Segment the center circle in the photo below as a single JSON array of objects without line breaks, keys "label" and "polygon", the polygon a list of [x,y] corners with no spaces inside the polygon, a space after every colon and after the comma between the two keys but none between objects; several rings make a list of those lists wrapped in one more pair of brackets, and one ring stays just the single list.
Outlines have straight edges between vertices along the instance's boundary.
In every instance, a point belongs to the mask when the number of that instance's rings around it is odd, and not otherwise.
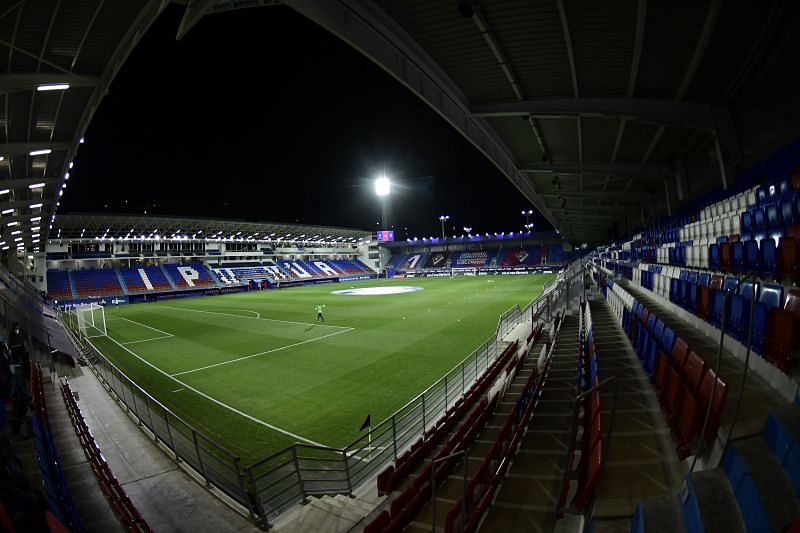
[{"label": "center circle", "polygon": [[423,289],[422,287],[412,286],[379,286],[377,287],[367,287],[346,289],[334,291],[330,294],[340,295],[363,296],[385,295],[409,293],[419,291]]}]

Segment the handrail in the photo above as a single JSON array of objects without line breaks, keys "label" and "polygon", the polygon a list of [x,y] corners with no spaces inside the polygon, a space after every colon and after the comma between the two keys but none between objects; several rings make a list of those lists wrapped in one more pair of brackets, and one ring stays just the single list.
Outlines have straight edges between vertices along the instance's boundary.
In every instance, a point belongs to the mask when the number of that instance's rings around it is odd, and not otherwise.
[{"label": "handrail", "polygon": [[[736,293],[744,281],[749,278],[745,277],[738,280],[735,286],[727,291],[723,296],[723,306],[721,318],[719,347],[715,367],[715,372],[716,378],[712,386],[709,404],[706,411],[697,450],[695,450],[694,456],[689,471],[690,473],[694,471],[699,458],[700,449],[704,440],[704,435],[710,416],[714,397],[716,393],[717,386],[722,357],[727,313],[727,303],[731,295]],[[755,305],[755,288],[753,294],[753,301],[751,307],[751,315]],[[752,321],[751,319],[750,330],[752,333]],[[749,345],[748,347],[748,356],[749,354]]]}]

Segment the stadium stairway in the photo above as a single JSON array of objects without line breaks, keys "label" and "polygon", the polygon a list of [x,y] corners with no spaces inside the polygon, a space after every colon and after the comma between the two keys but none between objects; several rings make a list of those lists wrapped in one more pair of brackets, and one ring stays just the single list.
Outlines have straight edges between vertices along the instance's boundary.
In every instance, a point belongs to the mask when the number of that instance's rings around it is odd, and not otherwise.
[{"label": "stadium stairway", "polygon": [[119,269],[120,268],[114,268],[114,271],[122,289],[125,296],[129,295],[129,292],[126,284]]},{"label": "stadium stairway", "polygon": [[536,405],[531,421],[509,468],[508,475],[502,483],[480,529],[484,531],[501,531],[508,533],[538,531],[550,531],[555,521],[570,438],[577,366],[579,317],[575,314],[565,316],[549,367],[545,375],[541,395]]},{"label": "stadium stairway", "polygon": [[[598,489],[594,513],[595,525],[600,531],[604,520],[612,521],[621,516],[631,516],[641,496],[656,497],[675,493],[678,489],[685,469],[677,457],[669,430],[662,416],[657,399],[635,352],[605,298],[593,291],[589,304],[593,323],[593,333],[602,379],[615,378],[618,390],[608,457]],[[613,404],[613,383],[603,392],[603,427],[608,428]]]},{"label": "stadium stairway", "polygon": [[[522,391],[531,374],[535,371],[537,364],[536,357],[549,342],[548,334],[543,333],[532,346],[515,377],[506,389],[495,410],[488,419],[483,429],[467,453],[467,468],[468,476],[471,480],[483,463],[490,449],[494,444],[506,421],[516,405],[518,396]],[[462,500],[464,486],[464,465],[463,460],[457,463],[447,478],[437,489],[436,502],[436,517],[437,529],[447,532],[446,521],[448,512]],[[431,530],[432,505],[430,501],[420,509],[421,510],[404,531],[411,533],[423,533]],[[453,428],[452,434],[456,433],[459,428]],[[449,436],[443,440],[443,445],[446,440]]]},{"label": "stadium stairway", "polygon": [[69,270],[71,271],[68,271],[68,277],[70,288],[72,292],[73,298],[77,297],[78,293],[77,288],[74,277],[73,276],[73,271]]},{"label": "stadium stairway", "polygon": [[[713,369],[719,348],[719,336],[707,336],[700,330],[680,317],[672,308],[672,304],[659,300],[650,293],[627,280],[622,279],[617,282],[634,297],[652,311],[681,338]],[[754,435],[760,432],[769,411],[784,405],[788,401],[755,372],[749,371],[737,420],[734,428],[733,439]],[[719,435],[726,435],[734,416],[744,373],[744,364],[730,350],[723,346],[719,377],[728,384],[728,396],[720,420]],[[712,464],[717,464],[719,457],[710,457]],[[755,353],[750,357],[758,357]]]},{"label": "stadium stairway", "polygon": [[160,265],[160,269],[173,290],[177,290],[177,286],[176,286],[175,282],[169,274],[168,271],[164,265]]}]

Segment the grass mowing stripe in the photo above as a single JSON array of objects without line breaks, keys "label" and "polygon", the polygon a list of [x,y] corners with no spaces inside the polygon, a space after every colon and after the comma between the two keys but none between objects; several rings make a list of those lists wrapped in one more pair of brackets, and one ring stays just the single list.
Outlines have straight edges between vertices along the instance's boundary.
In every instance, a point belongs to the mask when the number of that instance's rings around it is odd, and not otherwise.
[{"label": "grass mowing stripe", "polygon": [[[163,308],[194,312],[227,316],[246,319],[259,320],[284,323],[300,325],[313,326],[311,325],[331,328],[344,329],[348,329],[347,327],[341,326],[337,326],[315,323],[299,322],[275,319],[256,317],[251,317],[213,311],[201,310],[176,307],[164,305],[158,306]],[[246,309],[241,311],[247,311]]]},{"label": "grass mowing stripe", "polygon": [[[324,445],[280,428],[256,418],[218,400],[212,397],[176,378],[168,374],[158,367],[154,365],[114,339],[109,336],[107,338],[148,366],[152,368],[161,374],[173,380],[180,385],[187,389],[192,391],[206,399],[251,421],[291,437],[310,444],[320,446]],[[92,342],[88,341],[95,350],[99,352]]]},{"label": "grass mowing stripe", "polygon": [[237,358],[232,360],[204,366],[199,368],[176,373],[171,375],[171,377],[192,373],[229,364],[283,350],[323,339],[329,337],[352,331],[355,328],[346,329],[320,336],[321,337],[314,338],[269,350],[250,355]]}]

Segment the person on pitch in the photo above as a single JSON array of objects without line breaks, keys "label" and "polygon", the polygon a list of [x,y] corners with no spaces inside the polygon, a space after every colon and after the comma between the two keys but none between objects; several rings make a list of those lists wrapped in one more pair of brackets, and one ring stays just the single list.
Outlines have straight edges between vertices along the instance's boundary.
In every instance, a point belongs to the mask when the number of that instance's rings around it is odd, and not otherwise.
[{"label": "person on pitch", "polygon": [[316,319],[317,321],[322,320],[323,323],[325,321],[322,313],[325,306],[325,305],[321,304],[317,304],[315,308],[317,315]]}]

